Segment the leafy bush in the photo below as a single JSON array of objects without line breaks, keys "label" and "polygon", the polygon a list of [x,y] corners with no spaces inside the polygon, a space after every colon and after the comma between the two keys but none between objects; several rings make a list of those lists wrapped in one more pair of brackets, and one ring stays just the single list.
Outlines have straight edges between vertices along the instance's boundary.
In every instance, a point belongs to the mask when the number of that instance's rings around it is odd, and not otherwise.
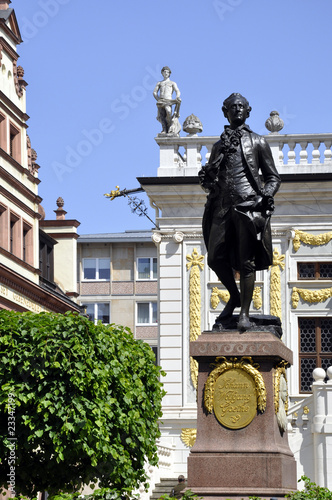
[{"label": "leafy bush", "polygon": [[313,482],[306,476],[302,476],[299,481],[304,481],[305,485],[304,490],[298,491],[287,495],[287,498],[294,500],[307,500],[311,499],[316,500],[332,500],[332,492],[326,488],[318,486],[317,484]]},{"label": "leafy bush", "polygon": [[[83,484],[97,483],[100,488],[112,488],[114,494],[132,491],[147,480],[144,470],[145,460],[157,465],[156,439],[159,435],[158,419],[161,415],[162,385],[159,380],[160,368],[155,366],[153,353],[147,344],[135,340],[129,329],[113,325],[95,325],[86,318],[73,314],[60,315],[45,313],[18,313],[2,310],[0,314],[0,458],[0,486],[8,487],[9,459],[13,457],[16,492],[32,497],[39,491],[48,491],[50,495],[60,492],[78,491]],[[14,420],[16,427],[9,426]]]},{"label": "leafy bush", "polygon": [[[193,493],[192,490],[188,489],[182,494],[181,500],[199,500],[203,497],[200,497]],[[161,496],[159,500],[177,500],[176,497],[173,497],[166,494],[165,494]]]}]

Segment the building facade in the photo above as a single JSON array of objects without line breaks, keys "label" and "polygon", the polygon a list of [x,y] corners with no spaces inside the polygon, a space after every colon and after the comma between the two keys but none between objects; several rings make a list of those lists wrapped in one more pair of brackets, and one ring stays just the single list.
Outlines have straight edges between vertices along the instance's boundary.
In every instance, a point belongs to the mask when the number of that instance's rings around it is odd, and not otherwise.
[{"label": "building facade", "polygon": [[[251,314],[275,315],[281,319],[283,331],[282,341],[293,351],[294,359],[293,366],[287,370],[289,402],[289,443],[297,461],[298,478],[305,474],[322,486],[332,487],[332,323],[331,305],[332,301],[332,224],[331,220],[332,202],[332,134],[315,134],[285,135],[274,132],[266,136],[282,181],[281,187],[275,198],[276,210],[272,218],[273,264],[268,271],[257,272]],[[186,474],[189,450],[195,440],[197,367],[189,355],[189,342],[206,330],[210,330],[228,299],[228,294],[207,264],[201,224],[206,195],[200,187],[197,174],[210,155],[212,146],[219,138],[190,135],[186,137],[157,136],[156,140],[160,149],[160,164],[156,177],[138,179],[150,199],[151,205],[158,208],[156,223],[159,229],[154,230],[152,238],[158,248],[159,306],[159,362],[166,374],[164,383],[167,394],[164,399],[161,442],[163,446],[174,447],[173,474]],[[313,371],[318,368],[319,374],[313,379]]]},{"label": "building facade", "polygon": [[[208,159],[213,145],[219,138],[193,135],[185,137],[158,136],[156,140],[160,150],[160,164],[156,177],[138,179],[156,210],[156,229],[146,233],[134,232],[81,236],[78,241],[78,266],[79,300],[94,321],[121,323],[131,328],[136,337],[147,341],[157,352],[158,363],[167,374],[163,381],[167,393],[163,401],[160,445],[160,468],[151,472],[151,486],[160,479],[187,473],[187,458],[196,436],[197,398],[196,387],[197,367],[189,354],[189,342],[206,330],[210,330],[228,299],[228,294],[207,264],[201,225],[206,196],[198,182],[198,172]],[[275,315],[281,319],[283,332],[282,342],[294,352],[293,365],[287,371],[288,395],[288,434],[290,446],[296,458],[298,479],[303,473],[322,486],[332,488],[332,314],[332,224],[330,215],[332,208],[332,134],[316,134],[287,135],[272,133],[266,136],[283,183],[275,199],[276,210],[272,218],[273,263],[270,270],[257,272],[251,314]],[[152,488],[148,494],[141,492],[143,498],[148,498]]]},{"label": "building facade", "polygon": [[60,313],[67,311],[80,311],[79,306],[72,300],[76,295],[76,275],[72,276],[76,269],[76,253],[73,257],[71,268],[71,283],[61,279],[61,258],[55,263],[53,259],[67,251],[64,242],[70,245],[74,251],[76,245],[78,221],[72,221],[72,231],[66,239],[58,233],[64,233],[64,227],[68,227],[68,221],[58,220],[51,224],[59,226],[57,232],[49,233],[38,193],[39,178],[36,152],[32,149],[30,139],[27,133],[29,117],[26,113],[26,84],[23,68],[17,65],[19,56],[16,48],[22,41],[14,10],[10,6],[11,1],[0,0],[0,307],[12,310],[40,312],[44,311]]},{"label": "building facade", "polygon": [[145,340],[151,347],[158,358],[158,300],[157,249],[151,238],[152,232],[135,231],[116,234],[83,235],[78,238],[78,267],[77,271],[78,281],[79,302],[85,309],[91,320],[96,322],[121,324],[131,329],[137,339]]}]

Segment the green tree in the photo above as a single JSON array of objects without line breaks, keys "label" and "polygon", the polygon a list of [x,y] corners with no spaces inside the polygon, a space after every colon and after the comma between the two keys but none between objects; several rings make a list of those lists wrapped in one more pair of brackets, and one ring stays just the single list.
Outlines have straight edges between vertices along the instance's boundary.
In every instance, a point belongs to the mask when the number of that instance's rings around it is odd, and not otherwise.
[{"label": "green tree", "polygon": [[147,480],[144,470],[145,460],[154,465],[157,461],[156,439],[159,435],[158,419],[161,415],[161,401],[164,393],[160,380],[160,368],[155,366],[153,353],[148,345],[135,339],[129,329],[119,326],[95,325],[87,319],[78,315],[18,313],[2,310],[0,314],[0,485],[7,488],[10,472],[14,479],[16,493],[32,496],[38,491],[47,491],[51,494],[61,491],[66,492],[76,491],[84,484],[97,483],[100,488],[112,488],[115,493],[130,492]]}]

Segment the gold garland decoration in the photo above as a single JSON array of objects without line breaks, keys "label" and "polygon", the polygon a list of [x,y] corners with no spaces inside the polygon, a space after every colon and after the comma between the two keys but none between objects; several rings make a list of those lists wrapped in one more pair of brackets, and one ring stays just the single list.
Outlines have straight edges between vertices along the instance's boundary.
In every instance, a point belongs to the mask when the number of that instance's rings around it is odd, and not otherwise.
[{"label": "gold garland decoration", "polygon": [[[289,365],[290,364],[283,360],[275,367],[274,382],[274,400],[275,414],[277,414],[279,409],[279,401],[280,383],[280,379],[283,375],[287,383],[286,369]],[[287,396],[285,404],[285,409],[287,415],[288,412],[288,389],[287,392]]]},{"label": "gold garland decoration", "polygon": [[210,300],[212,308],[215,309],[218,305],[220,301],[221,300],[226,303],[229,301],[230,295],[228,291],[218,289],[218,287],[213,287]]},{"label": "gold garland decoration", "polygon": [[297,308],[300,296],[305,302],[314,303],[324,302],[324,301],[332,297],[332,287],[330,288],[318,290],[300,289],[302,288],[293,287],[292,296],[292,306],[295,310]]},{"label": "gold garland decoration", "polygon": [[181,435],[180,437],[183,443],[188,447],[192,447],[195,443],[197,435],[197,429],[193,428],[184,428],[182,429],[181,430]]},{"label": "gold garland decoration", "polygon": [[[201,333],[201,290],[200,273],[204,268],[204,257],[198,254],[197,248],[194,248],[192,254],[186,256],[188,262],[186,264],[188,272],[190,269],[189,286],[189,323],[190,341],[195,341]],[[194,387],[197,388],[198,372],[198,365],[197,361],[190,357],[190,365],[191,377]]]},{"label": "gold garland decoration", "polygon": [[282,319],[281,291],[281,271],[280,269],[284,270],[285,266],[284,260],[286,255],[281,255],[278,250],[279,249],[274,249],[273,254],[273,261],[272,266],[270,266],[271,271],[270,282],[270,314],[279,318]]},{"label": "gold garland decoration", "polygon": [[295,252],[297,252],[301,245],[301,242],[310,245],[316,246],[320,246],[325,244],[329,242],[332,238],[332,232],[324,233],[317,235],[315,235],[298,230],[295,230],[295,235],[293,239],[293,247]]},{"label": "gold garland decoration", "polygon": [[262,308],[262,293],[261,295],[262,289],[263,288],[258,286],[254,288],[253,297],[253,299],[252,297],[254,307],[256,310]]},{"label": "gold garland decoration", "polygon": [[216,381],[221,374],[232,369],[241,369],[250,375],[255,381],[257,400],[257,407],[259,412],[262,413],[266,410],[266,390],[263,378],[259,371],[259,365],[253,362],[252,357],[242,357],[240,361],[235,358],[231,358],[228,360],[224,357],[217,357],[215,363],[210,366],[215,366],[214,370],[209,375],[205,385],[204,396],[204,406],[208,413],[212,413],[213,407],[214,388]]},{"label": "gold garland decoration", "polygon": [[[219,287],[213,287],[212,290],[210,299],[211,307],[214,309],[216,309],[220,301],[221,300],[226,303],[229,301],[230,295],[228,291],[226,290],[221,290],[217,288]],[[255,308],[256,309],[260,309],[262,306],[262,300],[261,293],[262,287],[257,286],[254,290],[253,295],[253,304]]]}]

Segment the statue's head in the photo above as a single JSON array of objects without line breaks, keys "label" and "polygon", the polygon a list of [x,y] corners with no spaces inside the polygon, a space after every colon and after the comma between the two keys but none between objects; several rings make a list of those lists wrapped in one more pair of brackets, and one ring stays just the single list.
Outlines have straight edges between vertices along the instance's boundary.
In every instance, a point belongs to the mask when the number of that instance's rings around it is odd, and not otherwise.
[{"label": "statue's head", "polygon": [[238,125],[245,122],[246,118],[248,118],[250,114],[251,108],[247,99],[238,93],[232,93],[228,98],[224,100],[222,108],[225,117],[227,118],[231,125]]},{"label": "statue's head", "polygon": [[167,71],[168,71],[170,76],[171,72],[171,71],[169,67],[168,66],[164,66],[161,71],[161,73],[164,77],[164,72]]}]

